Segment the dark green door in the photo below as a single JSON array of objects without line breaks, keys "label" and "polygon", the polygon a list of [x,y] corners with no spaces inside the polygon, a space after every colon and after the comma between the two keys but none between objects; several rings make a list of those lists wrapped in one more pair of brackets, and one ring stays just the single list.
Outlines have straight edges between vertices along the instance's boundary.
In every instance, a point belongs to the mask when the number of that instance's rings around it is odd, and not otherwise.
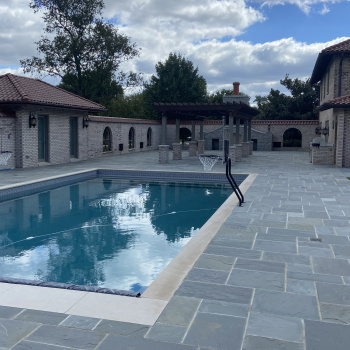
[{"label": "dark green door", "polygon": [[78,122],[78,118],[76,117],[71,117],[70,120],[70,157],[73,158],[77,158],[78,156],[78,126],[77,128]]},{"label": "dark green door", "polygon": [[48,117],[44,116],[38,116],[38,124],[37,122],[38,130],[38,161],[44,162],[48,162]]}]

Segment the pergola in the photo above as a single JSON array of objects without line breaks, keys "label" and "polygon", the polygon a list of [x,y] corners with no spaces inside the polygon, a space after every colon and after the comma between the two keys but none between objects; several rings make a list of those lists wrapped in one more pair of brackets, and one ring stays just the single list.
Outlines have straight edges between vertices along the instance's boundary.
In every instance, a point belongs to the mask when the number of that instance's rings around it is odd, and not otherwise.
[{"label": "pergola", "polygon": [[[203,130],[204,118],[209,117],[216,119],[225,120],[225,125],[228,125],[228,129],[229,135],[228,139],[230,148],[234,146],[240,145],[240,126],[242,120],[244,125],[243,138],[243,143],[250,143],[251,137],[251,121],[253,117],[259,113],[256,109],[244,103],[230,102],[224,103],[153,103],[154,107],[162,118],[162,122],[161,141],[160,152],[165,152],[170,147],[167,144],[167,119],[175,119],[176,123],[176,140],[179,140],[180,134],[180,120],[190,120],[192,123],[192,135],[195,135],[195,122],[200,120],[200,140],[198,140],[198,153],[204,153],[204,137]],[[234,141],[234,123],[236,126],[236,138]],[[174,156],[175,159],[181,159],[181,144],[180,146],[180,158]],[[177,149],[177,144],[173,144],[173,150]],[[160,162],[162,162],[160,155]]]}]

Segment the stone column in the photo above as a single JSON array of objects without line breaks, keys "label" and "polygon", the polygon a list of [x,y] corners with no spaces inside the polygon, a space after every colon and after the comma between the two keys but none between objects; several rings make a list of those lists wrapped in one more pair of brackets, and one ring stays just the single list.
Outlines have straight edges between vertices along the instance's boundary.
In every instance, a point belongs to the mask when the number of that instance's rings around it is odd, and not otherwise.
[{"label": "stone column", "polygon": [[172,144],[173,148],[173,160],[181,160],[182,158],[182,144],[180,143],[174,143]]},{"label": "stone column", "polygon": [[192,157],[197,156],[197,141],[195,141],[193,140],[189,142],[189,156]]},{"label": "stone column", "polygon": [[244,122],[244,127],[243,138],[243,142],[248,142],[248,120],[245,119]]},{"label": "stone column", "polygon": [[204,140],[198,140],[198,154],[204,154]]},{"label": "stone column", "polygon": [[178,118],[176,118],[176,142],[174,143],[178,143],[180,139],[180,119]]},{"label": "stone column", "polygon": [[243,142],[242,145],[242,157],[247,157],[249,156],[250,142]]},{"label": "stone column", "polygon": [[166,145],[167,143],[167,117],[163,115],[162,116],[162,124],[161,135],[161,139],[162,145]]},{"label": "stone column", "polygon": [[229,156],[231,160],[231,165],[234,165],[236,161],[236,147],[237,146],[233,145],[229,147]]},{"label": "stone column", "polygon": [[169,163],[169,145],[160,145],[158,146],[159,152],[159,163],[161,164],[165,164]]},{"label": "stone column", "polygon": [[202,120],[200,120],[200,140],[198,140],[198,154],[204,154],[204,135],[203,131],[204,121]]},{"label": "stone column", "polygon": [[237,144],[235,145],[240,144],[240,118],[236,118],[236,137],[235,144]]},{"label": "stone column", "polygon": [[192,128],[191,133],[191,140],[193,141],[197,140],[195,138],[195,120],[192,120],[191,123]]},{"label": "stone column", "polygon": [[253,153],[253,146],[254,142],[252,141],[251,140],[251,128],[252,130],[251,125],[252,125],[251,120],[248,120],[248,142],[250,143],[249,150],[249,155],[252,155]]},{"label": "stone column", "polygon": [[233,132],[233,124],[234,120],[232,112],[229,112],[229,144],[231,147],[234,143]]},{"label": "stone column", "polygon": [[236,144],[236,153],[235,157],[236,156],[235,160],[236,162],[240,162],[242,159],[242,144]]}]

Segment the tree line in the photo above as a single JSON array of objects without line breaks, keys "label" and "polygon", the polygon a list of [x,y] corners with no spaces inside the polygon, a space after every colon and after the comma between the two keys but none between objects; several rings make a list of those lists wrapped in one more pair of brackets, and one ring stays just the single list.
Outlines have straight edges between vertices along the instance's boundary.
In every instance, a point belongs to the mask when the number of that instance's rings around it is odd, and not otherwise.
[{"label": "tree line", "polygon": [[[125,35],[120,33],[117,26],[103,19],[102,14],[105,5],[103,0],[32,0],[29,5],[35,13],[41,12],[45,24],[44,34],[36,44],[39,55],[19,61],[25,73],[38,72],[61,78],[59,87],[105,106],[108,110],[108,116],[153,119],[158,117],[152,106],[153,102],[213,102],[222,103],[224,94],[232,94],[231,90],[222,89],[213,93],[208,93],[206,81],[192,62],[179,53],[171,52],[165,61],[159,61],[155,66],[155,74],[146,82],[140,72],[125,72],[121,65],[141,55],[141,49]],[[287,75],[279,82],[290,92],[290,96],[272,88],[268,96],[256,96],[254,101],[260,113],[256,118],[268,120],[279,119],[317,119],[317,87],[311,86],[308,80],[292,79]],[[142,91],[126,94],[125,88],[139,87]]]}]

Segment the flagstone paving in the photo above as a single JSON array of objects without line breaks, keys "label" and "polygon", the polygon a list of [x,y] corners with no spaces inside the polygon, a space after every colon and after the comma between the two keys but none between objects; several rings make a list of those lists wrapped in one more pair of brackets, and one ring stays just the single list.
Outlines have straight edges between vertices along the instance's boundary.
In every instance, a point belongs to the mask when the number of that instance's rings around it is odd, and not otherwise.
[{"label": "flagstone paving", "polygon": [[[153,326],[148,326],[55,313],[0,306],[0,349],[26,350],[31,349],[87,349],[110,350],[120,349],[165,350],[207,350],[211,349],[250,350],[344,350],[350,347],[350,182],[346,177],[350,177],[350,169],[338,169],[332,166],[312,166],[307,153],[285,152],[257,152],[251,156],[234,165],[233,172],[259,174],[245,195],[246,201],[242,207],[236,207],[196,263]],[[104,164],[101,160],[62,166],[36,169],[0,172],[0,184],[4,185],[21,181],[27,181],[43,175],[47,169],[50,174],[76,171],[92,167],[137,168],[142,160],[143,169],[201,171],[198,161],[184,157],[183,161],[173,161],[165,166],[157,165],[157,152],[146,154],[104,158]],[[217,164],[212,171],[223,171],[223,165]]]}]

